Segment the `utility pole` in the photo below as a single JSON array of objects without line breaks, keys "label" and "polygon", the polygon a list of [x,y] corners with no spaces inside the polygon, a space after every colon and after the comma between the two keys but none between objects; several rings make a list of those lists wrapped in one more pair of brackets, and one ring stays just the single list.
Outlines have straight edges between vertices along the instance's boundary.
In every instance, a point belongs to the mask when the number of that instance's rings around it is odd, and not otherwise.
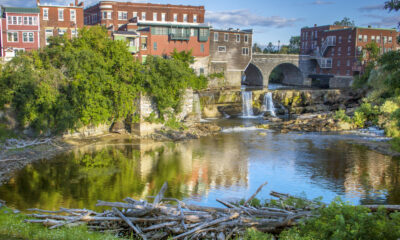
[{"label": "utility pole", "polygon": [[280,51],[280,40],[278,40],[278,54]]}]

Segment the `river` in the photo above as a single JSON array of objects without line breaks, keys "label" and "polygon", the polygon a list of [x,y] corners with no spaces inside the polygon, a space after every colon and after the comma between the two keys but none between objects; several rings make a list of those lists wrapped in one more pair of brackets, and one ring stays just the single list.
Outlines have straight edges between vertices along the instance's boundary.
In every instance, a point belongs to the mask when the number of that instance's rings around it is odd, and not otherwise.
[{"label": "river", "polygon": [[218,135],[178,143],[169,142],[159,143],[118,140],[103,142],[73,150],[72,152],[61,154],[54,158],[35,162],[16,172],[10,180],[0,187],[0,199],[6,200],[9,206],[22,210],[33,207],[54,210],[60,207],[77,208],[94,208],[97,200],[120,201],[125,197],[142,198],[155,194],[166,180],[170,184],[166,195],[203,205],[219,206],[215,199],[239,199],[249,197],[263,182],[269,181],[257,197],[267,199],[271,190],[312,198],[323,197],[323,202],[329,202],[338,197],[355,204],[378,203],[400,204],[400,160],[371,151],[353,142],[366,137],[358,134],[290,133],[285,134],[254,128],[260,120],[236,119],[238,120],[217,120],[224,130]]}]

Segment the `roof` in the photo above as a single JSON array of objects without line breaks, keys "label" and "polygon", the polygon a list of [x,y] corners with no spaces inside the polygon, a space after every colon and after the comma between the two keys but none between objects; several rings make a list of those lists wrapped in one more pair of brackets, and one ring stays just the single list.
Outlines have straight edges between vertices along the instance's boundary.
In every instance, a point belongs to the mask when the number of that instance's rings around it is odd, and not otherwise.
[{"label": "roof", "polygon": [[394,28],[392,29],[378,28],[364,27],[359,27],[355,26],[357,27],[351,27],[340,29],[329,30],[325,30],[325,32],[332,32],[336,31],[353,30],[358,29],[373,30],[378,30],[389,31],[393,31],[397,32],[398,31]]},{"label": "roof", "polygon": [[153,26],[158,27],[156,26],[163,27],[179,27],[196,28],[210,28],[210,26],[206,24],[201,24],[185,23],[169,22],[162,22],[144,21],[138,21],[137,25],[140,26]]},{"label": "roof", "polygon": [[114,34],[121,35],[138,35],[137,32],[133,31],[114,31]]},{"label": "roof", "polygon": [[39,8],[29,8],[13,7],[3,7],[3,12],[16,13],[40,13],[40,12]]},{"label": "roof", "polygon": [[211,29],[212,31],[225,32],[240,33],[246,33],[250,34],[248,33],[252,34],[253,32],[253,30],[251,29],[246,29],[242,30],[238,29]]}]

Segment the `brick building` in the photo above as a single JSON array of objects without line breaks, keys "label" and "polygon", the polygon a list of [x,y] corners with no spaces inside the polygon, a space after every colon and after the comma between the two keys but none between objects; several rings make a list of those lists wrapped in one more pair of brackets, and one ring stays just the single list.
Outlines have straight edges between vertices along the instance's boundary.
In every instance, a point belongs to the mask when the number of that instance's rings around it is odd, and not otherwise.
[{"label": "brick building", "polygon": [[311,66],[313,74],[310,75],[316,85],[328,86],[333,88],[340,87],[346,87],[350,86],[354,76],[362,74],[365,65],[365,61],[360,61],[360,57],[365,54],[364,47],[371,42],[376,42],[380,48],[382,54],[386,52],[399,49],[397,42],[398,32],[394,29],[385,29],[354,27],[332,26],[315,26],[311,28],[303,28],[301,31],[301,40],[300,53],[310,57],[305,61],[311,61],[307,63],[303,62],[303,64],[307,64]]},{"label": "brick building", "polygon": [[194,6],[161,4],[141,3],[106,1],[100,1],[99,3],[84,10],[84,20],[86,25],[101,25],[107,27],[114,39],[121,40],[126,40],[130,51],[144,62],[148,55],[161,56],[169,56],[174,50],[185,51],[191,50],[196,62],[192,67],[199,73],[205,73],[208,62],[209,54],[209,26],[204,23],[204,17],[205,11],[204,6]]},{"label": "brick building", "polygon": [[47,45],[48,43],[47,39],[50,37],[68,34],[69,37],[73,37],[77,36],[79,29],[84,27],[84,10],[84,6],[83,2],[79,3],[78,0],[75,0],[75,4],[65,5],[67,6],[51,5],[41,5],[39,0],[37,0],[37,4],[40,10],[40,24],[41,28],[40,33],[40,46],[43,47]]},{"label": "brick building", "polygon": [[[233,86],[241,86],[242,77],[246,68],[251,60],[252,52],[252,30],[247,30],[231,29],[225,30],[211,29],[210,42],[210,62],[209,69],[210,73],[218,73],[223,72],[225,76],[225,81],[224,85]],[[221,86],[220,82],[219,86]]]},{"label": "brick building", "polygon": [[39,8],[25,8],[5,7],[1,7],[1,13],[2,15],[0,20],[1,22],[0,26],[1,36],[1,57],[7,61],[11,59],[19,51],[29,51],[34,50],[39,48],[40,44],[39,31],[40,33],[39,14]]}]

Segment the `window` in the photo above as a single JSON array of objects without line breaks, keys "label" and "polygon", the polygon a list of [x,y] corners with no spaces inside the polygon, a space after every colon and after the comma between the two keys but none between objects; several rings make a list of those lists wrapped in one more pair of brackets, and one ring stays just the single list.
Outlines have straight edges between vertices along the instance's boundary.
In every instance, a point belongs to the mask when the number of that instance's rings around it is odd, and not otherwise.
[{"label": "window", "polygon": [[8,32],[8,42],[18,42],[18,32]]},{"label": "window", "polygon": [[118,14],[118,20],[127,20],[127,12],[123,12],[119,11]]},{"label": "window", "polygon": [[217,42],[218,42],[219,37],[219,33],[218,32],[214,32],[214,41]]},{"label": "window", "polygon": [[218,52],[226,52],[226,46],[218,46]]},{"label": "window", "polygon": [[46,45],[49,45],[48,39],[53,36],[53,30],[51,29],[46,29],[45,31]]},{"label": "window", "polygon": [[15,25],[17,24],[17,18],[18,17],[14,16],[12,18],[12,24]]},{"label": "window", "polygon": [[12,17],[10,16],[8,16],[8,24],[11,25],[12,23]]},{"label": "window", "polygon": [[337,67],[340,67],[341,63],[341,61],[339,60],[337,60]]},{"label": "window", "polygon": [[176,22],[178,21],[178,15],[175,13],[173,16],[173,21]]},{"label": "window", "polygon": [[381,40],[380,36],[376,36],[376,42],[379,43],[381,42]]},{"label": "window", "polygon": [[227,42],[229,41],[229,35],[230,34],[226,33],[224,35],[224,41]]},{"label": "window", "polygon": [[142,12],[142,20],[145,21],[146,19],[146,12]]},{"label": "window", "polygon": [[74,37],[72,38],[77,37],[77,30],[75,29],[71,29],[71,36]]},{"label": "window", "polygon": [[70,21],[76,22],[76,10],[70,10]]},{"label": "window", "polygon": [[141,37],[141,49],[146,50],[147,50],[147,37]]},{"label": "window", "polygon": [[371,41],[375,41],[375,36],[371,36]]},{"label": "window", "polygon": [[362,42],[363,36],[361,35],[359,35],[358,40],[360,42]]},{"label": "window", "polygon": [[242,55],[249,55],[249,48],[242,48]]},{"label": "window", "polygon": [[24,20],[23,18],[24,23],[22,24],[27,25],[29,24],[29,22],[28,17],[24,17]]},{"label": "window", "polygon": [[388,37],[388,42],[391,43],[393,42],[393,38],[391,37],[392,36]]},{"label": "window", "polygon": [[200,47],[200,52],[203,53],[204,53],[205,48],[204,50],[204,44],[201,44]]},{"label": "window", "polygon": [[349,35],[348,38],[348,43],[351,43],[352,39],[352,35]]},{"label": "window", "polygon": [[157,13],[153,13],[153,21],[158,21],[158,14]]},{"label": "window", "polygon": [[342,55],[341,54],[341,47],[338,47],[338,56]]},{"label": "window", "polygon": [[187,14],[183,14],[183,22],[188,22],[188,15]]},{"label": "window", "polygon": [[368,35],[364,35],[363,38],[363,42],[367,42],[368,40]]},{"label": "window", "polygon": [[362,48],[363,47],[359,46],[357,48],[357,53],[360,54],[362,53]]},{"label": "window", "polygon": [[190,31],[190,36],[193,37],[195,36],[195,29],[191,28]]},{"label": "window", "polygon": [[157,42],[154,42],[153,44],[153,48],[156,52],[157,48]]},{"label": "window", "polygon": [[339,36],[338,41],[339,44],[343,43],[342,42],[342,36]]},{"label": "window", "polygon": [[387,36],[384,36],[383,39],[383,43],[386,44],[387,42]]},{"label": "window", "polygon": [[17,24],[20,25],[22,25],[22,16],[18,16],[17,20]]},{"label": "window", "polygon": [[244,35],[244,42],[247,43],[248,43],[248,40],[249,36],[248,35]]},{"label": "window", "polygon": [[240,35],[238,33],[236,36],[236,42],[240,42]]},{"label": "window", "polygon": [[204,75],[204,71],[205,73],[204,68],[200,68],[199,73],[200,71],[200,75]]},{"label": "window", "polygon": [[348,75],[350,75],[350,70],[346,70],[346,75],[350,76]]},{"label": "window", "polygon": [[162,13],[161,16],[161,21],[164,22],[166,21],[166,13]]},{"label": "window", "polygon": [[198,19],[197,18],[197,14],[194,14],[193,17],[193,22],[196,23],[197,23]]},{"label": "window", "polygon": [[351,54],[351,47],[349,46],[347,50],[347,55],[350,56]]},{"label": "window", "polygon": [[67,31],[67,29],[58,29],[58,34],[59,36],[63,36]]},{"label": "window", "polygon": [[332,48],[331,55],[334,56],[335,52],[335,48]]},{"label": "window", "polygon": [[346,65],[348,68],[350,65],[350,60],[347,60]]},{"label": "window", "polygon": [[133,16],[132,14],[133,18],[137,18],[138,14],[137,16],[137,12],[133,12]]},{"label": "window", "polygon": [[60,21],[64,21],[64,9],[58,9],[58,20]]},{"label": "window", "polygon": [[34,33],[32,32],[24,32],[23,35],[23,42],[30,42],[30,43],[34,42]]}]

